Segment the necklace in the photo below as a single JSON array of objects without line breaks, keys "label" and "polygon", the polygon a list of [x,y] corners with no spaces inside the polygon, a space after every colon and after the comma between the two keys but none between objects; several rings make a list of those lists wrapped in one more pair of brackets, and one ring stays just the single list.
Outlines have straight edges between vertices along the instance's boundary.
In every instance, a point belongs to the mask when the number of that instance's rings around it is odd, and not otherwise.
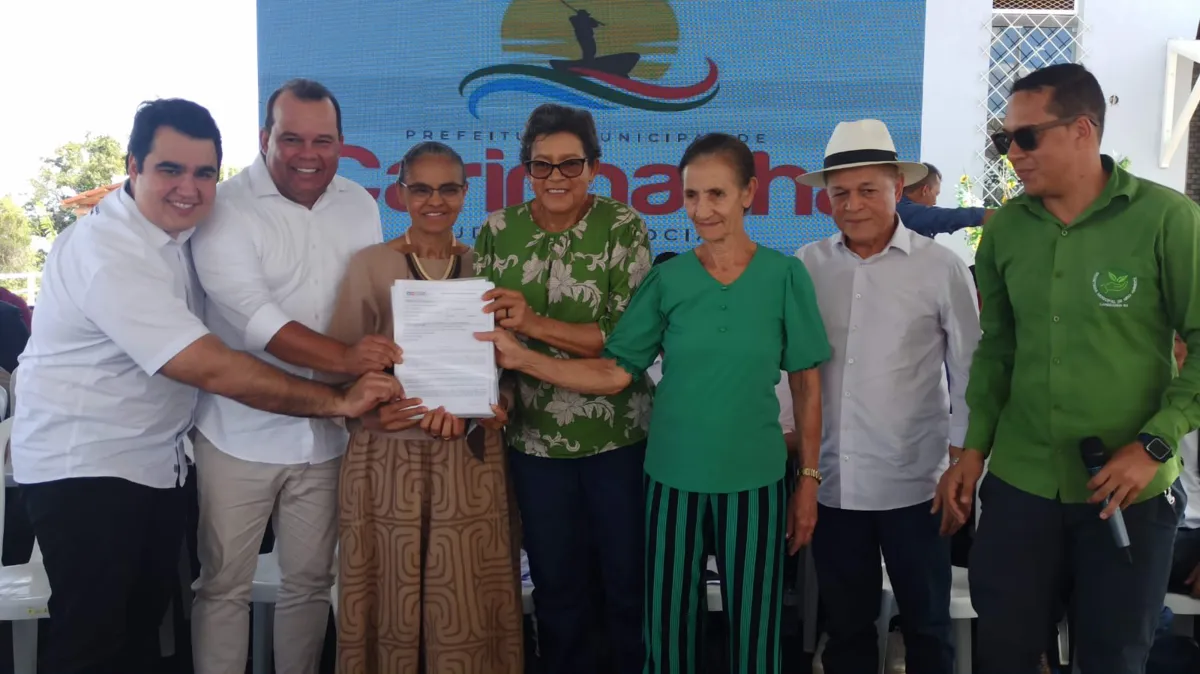
[{"label": "necklace", "polygon": [[[427,272],[414,252],[408,252],[406,255],[410,268],[420,280],[434,280],[432,276]],[[452,236],[451,251],[452,261],[446,268],[439,280],[446,280],[452,276],[457,277],[459,270],[461,259],[460,257],[453,255],[453,250],[457,243],[456,237]],[[404,237],[405,243],[411,248],[411,240],[408,232],[406,231]]]}]

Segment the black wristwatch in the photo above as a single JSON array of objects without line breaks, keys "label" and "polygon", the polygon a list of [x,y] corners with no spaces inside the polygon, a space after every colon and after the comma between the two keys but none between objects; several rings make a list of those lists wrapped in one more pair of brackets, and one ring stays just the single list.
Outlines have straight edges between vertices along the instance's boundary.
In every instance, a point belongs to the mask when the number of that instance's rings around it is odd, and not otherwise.
[{"label": "black wristwatch", "polygon": [[1164,463],[1171,458],[1172,452],[1170,446],[1162,439],[1156,436],[1144,433],[1138,435],[1139,441],[1143,444],[1148,454],[1158,462]]}]

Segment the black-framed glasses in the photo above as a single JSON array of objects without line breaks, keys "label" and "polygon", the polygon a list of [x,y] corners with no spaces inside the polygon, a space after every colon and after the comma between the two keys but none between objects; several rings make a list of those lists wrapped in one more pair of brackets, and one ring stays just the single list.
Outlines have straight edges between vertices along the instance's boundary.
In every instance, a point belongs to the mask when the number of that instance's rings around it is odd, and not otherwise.
[{"label": "black-framed glasses", "polygon": [[535,179],[548,179],[556,168],[564,178],[574,178],[581,175],[588,160],[583,158],[573,158],[557,163],[552,163],[541,160],[532,160],[525,162],[526,172]]},{"label": "black-framed glasses", "polygon": [[411,196],[418,200],[430,199],[435,191],[444,199],[449,200],[458,198],[462,196],[466,187],[464,184],[454,183],[446,183],[435,187],[422,183],[408,184],[401,182],[400,184],[406,188]]},{"label": "black-framed glasses", "polygon": [[1010,131],[1002,130],[989,136],[997,152],[1001,155],[1007,155],[1014,143],[1023,150],[1028,152],[1036,150],[1042,133],[1050,129],[1071,124],[1081,118],[1085,118],[1094,125],[1098,127],[1098,122],[1086,113],[1069,117],[1057,119],[1035,125],[1024,126]]}]

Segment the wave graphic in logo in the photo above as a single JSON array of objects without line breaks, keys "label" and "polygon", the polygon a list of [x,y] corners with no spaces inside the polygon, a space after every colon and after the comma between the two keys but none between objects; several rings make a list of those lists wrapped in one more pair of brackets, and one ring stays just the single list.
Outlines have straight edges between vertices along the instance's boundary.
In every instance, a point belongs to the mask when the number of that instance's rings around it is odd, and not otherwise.
[{"label": "wave graphic in logo", "polygon": [[517,92],[535,94],[570,105],[598,110],[606,110],[618,106],[658,112],[677,112],[697,108],[711,101],[720,91],[718,67],[711,59],[707,59],[709,70],[705,79],[692,85],[672,87],[646,82],[586,68],[576,68],[566,71],[553,68],[519,64],[498,65],[482,68],[467,75],[459,85],[459,95],[464,95],[469,85],[479,80],[487,80],[473,91],[468,100],[468,110],[478,119],[478,104],[489,95],[506,92]]},{"label": "wave graphic in logo", "polygon": [[[706,59],[709,71],[699,82],[682,86],[666,86],[647,80],[644,76],[661,77],[668,66],[660,62],[642,61],[643,53],[674,54],[673,40],[677,38],[678,28],[668,4],[658,0],[645,0],[639,12],[649,17],[648,23],[638,27],[638,31],[622,30],[620,25],[606,28],[610,53],[603,53],[596,39],[596,30],[607,26],[585,9],[578,9],[564,0],[560,0],[572,14],[563,22],[546,20],[545,9],[535,9],[532,0],[514,2],[510,7],[511,21],[506,18],[510,37],[527,38],[519,50],[560,57],[549,59],[547,66],[518,63],[488,66],[470,73],[459,84],[459,94],[465,96],[470,85],[478,83],[468,98],[468,111],[478,119],[480,103],[490,95],[513,92],[532,94],[573,106],[602,110],[624,107],[655,112],[676,112],[694,109],[706,104],[719,94],[718,69],[712,59]],[[621,12],[622,21],[628,23],[629,13]],[[569,23],[573,39],[563,32]],[[579,58],[568,60],[564,57],[578,54]],[[636,69],[642,77],[630,76]],[[536,34],[527,34],[531,30],[541,30]],[[579,45],[576,52],[571,43]]]}]

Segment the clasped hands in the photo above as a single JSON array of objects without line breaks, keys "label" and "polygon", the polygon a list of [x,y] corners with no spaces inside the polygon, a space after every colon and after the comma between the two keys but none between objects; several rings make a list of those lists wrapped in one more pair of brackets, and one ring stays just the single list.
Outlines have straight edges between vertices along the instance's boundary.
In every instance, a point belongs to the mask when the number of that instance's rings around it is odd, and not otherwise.
[{"label": "clasped hands", "polygon": [[[460,437],[466,434],[466,422],[448,412],[442,407],[430,410],[423,406],[420,398],[406,398],[402,386],[396,378],[384,372],[403,361],[403,351],[398,345],[382,335],[368,335],[346,350],[341,361],[342,373],[361,375],[345,396],[349,402],[347,416],[360,417],[367,428],[380,432],[396,432],[418,427],[433,438],[447,440]],[[502,400],[503,405],[492,405],[493,417],[479,420],[480,425],[493,430],[500,430],[508,422],[507,401]]]}]

